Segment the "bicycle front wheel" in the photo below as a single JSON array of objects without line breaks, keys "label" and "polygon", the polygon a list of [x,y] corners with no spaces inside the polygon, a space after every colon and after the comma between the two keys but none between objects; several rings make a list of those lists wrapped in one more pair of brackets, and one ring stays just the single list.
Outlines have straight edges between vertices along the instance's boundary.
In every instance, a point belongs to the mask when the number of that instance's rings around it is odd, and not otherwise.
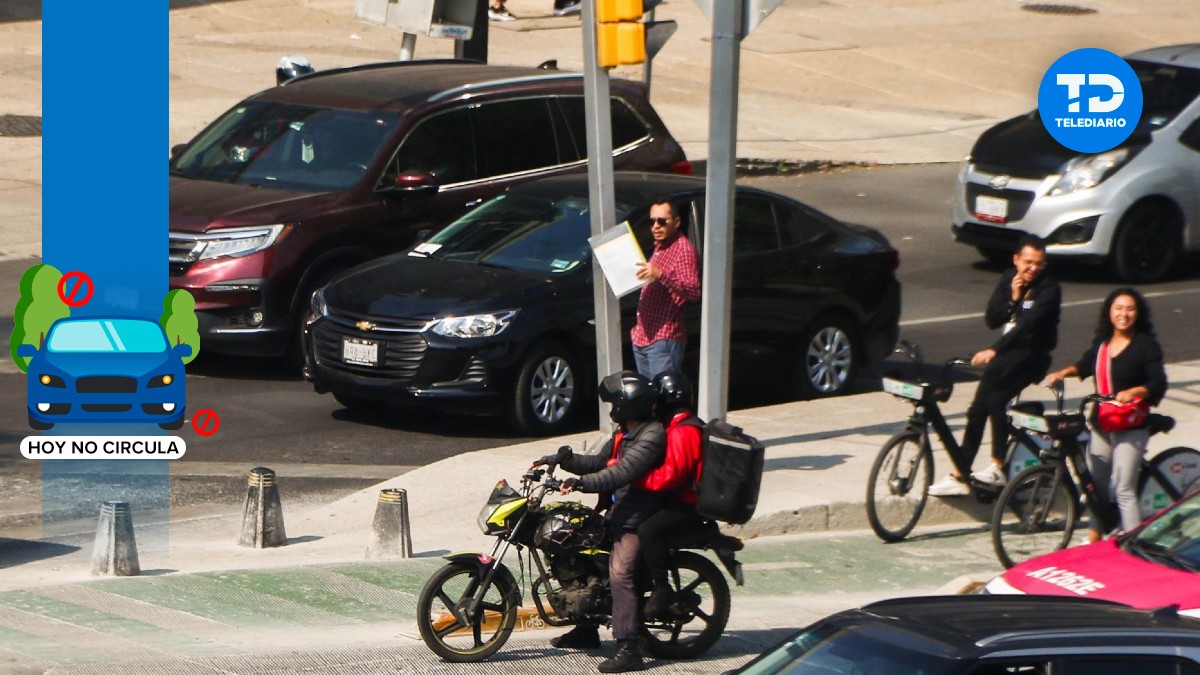
[{"label": "bicycle front wheel", "polygon": [[933,471],[932,453],[923,444],[920,434],[910,431],[906,431],[892,437],[883,447],[874,462],[869,475],[866,498],[866,511],[871,528],[884,542],[895,542],[904,539],[917,523],[926,504]]},{"label": "bicycle front wheel", "polygon": [[994,550],[1000,562],[1007,568],[1030,558],[1064,548],[1069,542],[1075,527],[1078,501],[1067,483],[1069,479],[1065,469],[1051,465],[1038,465],[1022,471],[1006,487],[997,501],[992,520],[992,537]]},{"label": "bicycle front wheel", "polygon": [[1160,453],[1148,462],[1148,470],[1142,472],[1138,486],[1138,497],[1141,519],[1144,520],[1169,505],[1200,484],[1200,451],[1183,446],[1168,449]]}]

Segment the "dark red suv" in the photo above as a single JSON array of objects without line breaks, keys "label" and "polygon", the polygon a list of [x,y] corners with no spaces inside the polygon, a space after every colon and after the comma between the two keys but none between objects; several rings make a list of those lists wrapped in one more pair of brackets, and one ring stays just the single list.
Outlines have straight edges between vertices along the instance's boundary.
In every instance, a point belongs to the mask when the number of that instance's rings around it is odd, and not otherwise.
[{"label": "dark red suv", "polygon": [[[582,75],[551,70],[489,66],[460,61],[414,61],[368,65],[314,73],[253,95],[232,108],[174,154],[170,164],[170,287],[187,289],[195,298],[205,352],[281,357],[299,347],[299,324],[311,293],[343,269],[410,245],[422,231],[433,231],[514,183],[556,174],[587,171]],[[683,152],[652,108],[641,83],[613,79],[611,104],[615,168],[691,173]]]}]

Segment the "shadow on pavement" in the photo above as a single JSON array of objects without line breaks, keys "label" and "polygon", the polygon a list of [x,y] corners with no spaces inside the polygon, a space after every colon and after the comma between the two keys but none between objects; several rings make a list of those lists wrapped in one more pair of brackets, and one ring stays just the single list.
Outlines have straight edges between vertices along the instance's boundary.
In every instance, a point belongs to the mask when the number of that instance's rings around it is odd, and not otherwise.
[{"label": "shadow on pavement", "polygon": [[18,539],[0,538],[0,569],[16,566],[30,562],[52,558],[73,553],[79,551],[81,547],[60,544]]}]

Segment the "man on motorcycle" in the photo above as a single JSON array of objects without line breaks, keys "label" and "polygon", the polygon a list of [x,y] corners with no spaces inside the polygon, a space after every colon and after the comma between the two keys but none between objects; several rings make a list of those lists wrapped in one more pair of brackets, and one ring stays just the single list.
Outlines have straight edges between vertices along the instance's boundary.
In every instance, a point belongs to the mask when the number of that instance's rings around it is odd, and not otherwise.
[{"label": "man on motorcycle", "polygon": [[650,472],[640,481],[643,487],[666,495],[665,506],[645,519],[637,529],[642,553],[653,583],[652,592],[644,608],[646,618],[662,618],[673,601],[673,592],[668,581],[670,562],[671,543],[679,538],[707,532],[705,522],[696,512],[697,496],[695,486],[701,470],[703,435],[700,421],[692,410],[692,388],[685,374],[679,371],[667,370],[655,376],[652,383],[657,393],[656,417],[664,424],[667,441],[667,449],[664,463]]},{"label": "man on motorcycle", "polygon": [[[666,439],[662,424],[652,416],[657,394],[647,378],[631,371],[624,371],[606,376],[599,386],[599,398],[611,405],[610,417],[619,427],[598,454],[576,455],[566,445],[556,454],[541,458],[534,465],[557,465],[580,476],[563,481],[562,493],[574,490],[611,496],[612,502],[605,515],[613,534],[613,544],[609,561],[609,573],[612,598],[612,629],[618,644],[616,654],[597,665],[600,672],[615,673],[646,669],[638,645],[639,609],[635,576],[640,550],[637,528],[645,518],[662,508],[663,495],[638,487],[635,483],[652,469],[662,464],[665,455]],[[563,648],[595,648],[599,646],[598,628],[593,624],[579,624],[571,631],[552,641],[553,646]]]}]

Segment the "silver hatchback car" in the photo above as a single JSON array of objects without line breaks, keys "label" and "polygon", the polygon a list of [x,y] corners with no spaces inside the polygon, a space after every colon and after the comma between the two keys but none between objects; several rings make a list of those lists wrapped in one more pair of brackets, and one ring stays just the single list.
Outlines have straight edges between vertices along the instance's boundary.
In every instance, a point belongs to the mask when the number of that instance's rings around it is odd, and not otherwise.
[{"label": "silver hatchback car", "polygon": [[1046,239],[1048,255],[1107,265],[1121,278],[1133,283],[1158,281],[1171,272],[1182,253],[1200,251],[1200,43],[1148,49],[1124,57],[1141,80],[1144,98],[1142,118],[1131,136],[1116,149],[1097,154],[1081,154],[1061,146],[1047,132],[1036,110],[993,126],[981,135],[960,170],[952,227],[955,240],[973,246],[988,260],[1007,261],[1019,237],[1027,232]]}]

